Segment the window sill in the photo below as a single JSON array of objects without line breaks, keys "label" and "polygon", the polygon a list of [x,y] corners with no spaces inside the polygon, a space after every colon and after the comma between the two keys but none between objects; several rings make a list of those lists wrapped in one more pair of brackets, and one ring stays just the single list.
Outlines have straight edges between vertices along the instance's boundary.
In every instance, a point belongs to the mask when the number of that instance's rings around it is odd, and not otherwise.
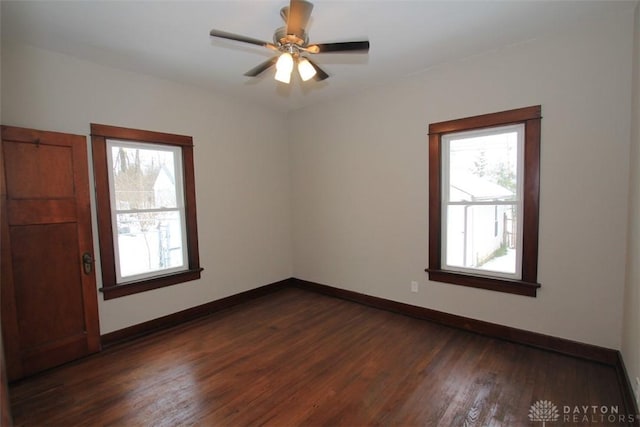
[{"label": "window sill", "polygon": [[470,287],[471,287],[526,296],[536,297],[537,290],[541,285],[538,283],[527,282],[525,281],[466,274],[436,269],[427,269],[424,271],[428,272],[429,280]]},{"label": "window sill", "polygon": [[202,267],[197,269],[184,271],[168,275],[125,284],[105,286],[99,289],[103,294],[104,300],[112,299],[146,291],[181,283],[199,279],[201,276]]}]

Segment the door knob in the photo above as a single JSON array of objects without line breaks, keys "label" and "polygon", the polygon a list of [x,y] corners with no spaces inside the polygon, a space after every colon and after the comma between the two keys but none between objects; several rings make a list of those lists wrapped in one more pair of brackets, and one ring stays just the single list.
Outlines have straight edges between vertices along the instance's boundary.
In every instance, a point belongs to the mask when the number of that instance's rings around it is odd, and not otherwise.
[{"label": "door knob", "polygon": [[88,275],[92,273],[94,260],[91,254],[87,252],[85,252],[82,256],[82,258],[84,273]]}]

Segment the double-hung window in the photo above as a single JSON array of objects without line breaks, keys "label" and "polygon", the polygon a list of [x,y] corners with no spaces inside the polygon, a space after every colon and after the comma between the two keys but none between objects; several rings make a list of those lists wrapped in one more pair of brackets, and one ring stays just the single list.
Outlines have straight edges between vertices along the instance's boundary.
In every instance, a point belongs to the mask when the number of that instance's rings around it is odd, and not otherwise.
[{"label": "double-hung window", "polygon": [[540,106],[521,109],[432,124],[429,128],[430,142],[430,255],[428,272],[431,280],[525,295],[534,296],[538,287],[537,272],[540,124]]},{"label": "double-hung window", "polygon": [[92,124],[92,141],[97,198],[99,233],[103,278],[102,291],[107,299],[200,278],[197,241],[193,160],[193,146],[191,137]]}]

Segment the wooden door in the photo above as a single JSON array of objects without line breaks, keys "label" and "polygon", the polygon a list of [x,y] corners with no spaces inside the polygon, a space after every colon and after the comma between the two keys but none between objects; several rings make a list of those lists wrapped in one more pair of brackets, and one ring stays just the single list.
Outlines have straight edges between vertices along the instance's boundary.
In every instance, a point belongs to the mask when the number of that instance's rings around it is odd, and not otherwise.
[{"label": "wooden door", "polygon": [[2,126],[1,175],[1,290],[2,330],[8,378],[12,380],[73,360],[99,350],[100,346],[96,285],[92,262],[83,263],[83,258],[92,257],[93,246],[90,213],[88,164],[86,138],[82,136]]}]

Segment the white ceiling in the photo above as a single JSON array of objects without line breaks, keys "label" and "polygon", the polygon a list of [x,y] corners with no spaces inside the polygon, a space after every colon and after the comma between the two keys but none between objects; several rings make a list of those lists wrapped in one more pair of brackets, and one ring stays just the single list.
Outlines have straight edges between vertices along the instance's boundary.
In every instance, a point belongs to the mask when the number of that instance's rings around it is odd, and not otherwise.
[{"label": "white ceiling", "polygon": [[283,25],[278,11],[288,0],[132,1],[2,1],[1,20],[2,41],[26,43],[107,65],[208,88],[282,111],[286,111],[391,82],[401,77],[422,72],[430,67],[535,38],[619,9],[628,9],[631,13],[636,1],[487,1],[315,0],[313,14],[307,29],[312,43],[368,39],[372,45],[368,54],[318,54],[313,59],[332,77],[322,82],[302,82],[295,76],[289,86],[273,81],[273,68],[254,79],[242,74],[274,54],[270,50],[253,45],[211,38],[208,33],[213,28],[271,42],[274,30]]}]

